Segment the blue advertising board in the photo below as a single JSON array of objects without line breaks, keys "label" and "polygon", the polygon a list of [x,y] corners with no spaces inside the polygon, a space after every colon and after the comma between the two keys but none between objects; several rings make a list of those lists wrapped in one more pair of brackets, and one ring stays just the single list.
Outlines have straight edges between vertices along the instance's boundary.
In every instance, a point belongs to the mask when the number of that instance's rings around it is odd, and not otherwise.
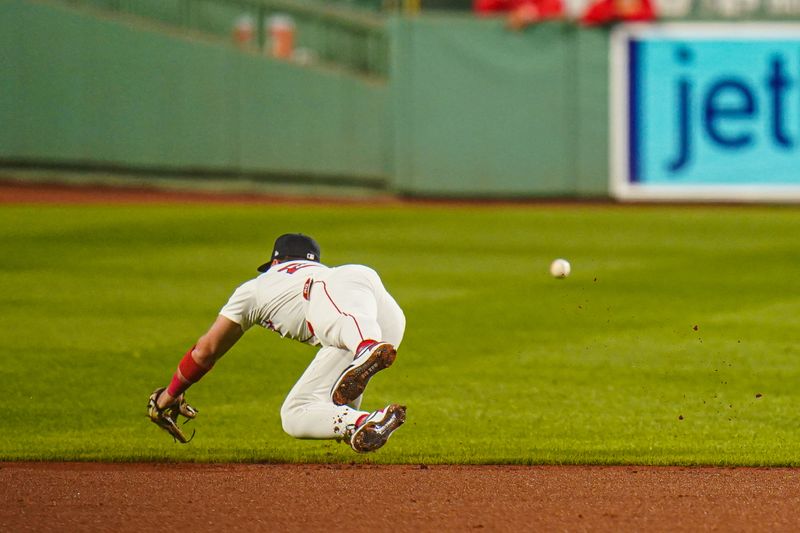
[{"label": "blue advertising board", "polygon": [[612,36],[611,168],[612,192],[621,199],[653,199],[775,201],[800,201],[800,24],[676,24],[620,26]]}]

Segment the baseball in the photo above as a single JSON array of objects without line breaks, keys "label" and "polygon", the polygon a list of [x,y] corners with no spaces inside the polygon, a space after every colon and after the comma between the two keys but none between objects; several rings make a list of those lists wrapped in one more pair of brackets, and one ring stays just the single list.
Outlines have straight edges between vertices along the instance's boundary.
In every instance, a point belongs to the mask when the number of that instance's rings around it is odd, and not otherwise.
[{"label": "baseball", "polygon": [[553,277],[558,278],[566,278],[570,274],[571,268],[570,264],[567,260],[560,258],[553,260],[550,266],[550,272]]}]

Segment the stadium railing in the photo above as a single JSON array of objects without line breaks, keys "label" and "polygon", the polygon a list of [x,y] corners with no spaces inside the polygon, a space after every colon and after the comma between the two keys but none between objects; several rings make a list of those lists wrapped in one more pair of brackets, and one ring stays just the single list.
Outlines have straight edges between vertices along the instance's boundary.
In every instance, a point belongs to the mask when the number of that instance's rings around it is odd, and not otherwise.
[{"label": "stadium railing", "polygon": [[304,55],[306,61],[336,66],[358,74],[380,77],[387,77],[389,57],[386,16],[372,10],[362,8],[372,3],[365,0],[340,1],[330,5],[315,1],[291,0],[61,0],[66,4],[114,12],[159,22],[173,27],[195,31],[230,40],[236,24],[243,16],[252,19],[255,31],[252,48],[266,53],[269,45],[269,19],[276,14],[290,15],[295,25],[295,49]]}]

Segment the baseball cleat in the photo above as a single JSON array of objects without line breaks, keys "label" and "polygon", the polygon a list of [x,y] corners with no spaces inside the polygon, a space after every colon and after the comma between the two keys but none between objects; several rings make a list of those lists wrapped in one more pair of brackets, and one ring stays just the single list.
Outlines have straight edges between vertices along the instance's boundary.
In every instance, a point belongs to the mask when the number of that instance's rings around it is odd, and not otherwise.
[{"label": "baseball cleat", "polygon": [[361,425],[355,429],[350,439],[350,444],[353,450],[360,453],[375,451],[383,446],[396,429],[400,427],[405,421],[406,417],[406,407],[398,404],[392,404],[382,409],[371,413]]},{"label": "baseball cleat", "polygon": [[396,350],[390,343],[376,343],[363,348],[356,356],[354,360],[342,373],[332,388],[331,397],[334,404],[339,405],[345,405],[357,399],[364,391],[370,379],[378,372],[392,365],[396,357]]},{"label": "baseball cleat", "polygon": [[184,443],[191,441],[194,436],[194,430],[188,439],[177,423],[178,415],[182,415],[188,419],[192,419],[196,417],[197,411],[185,401],[182,393],[172,404],[168,405],[163,408],[159,408],[157,402],[158,398],[165,388],[159,388],[150,395],[147,408],[150,420],[170,434],[174,440]]}]

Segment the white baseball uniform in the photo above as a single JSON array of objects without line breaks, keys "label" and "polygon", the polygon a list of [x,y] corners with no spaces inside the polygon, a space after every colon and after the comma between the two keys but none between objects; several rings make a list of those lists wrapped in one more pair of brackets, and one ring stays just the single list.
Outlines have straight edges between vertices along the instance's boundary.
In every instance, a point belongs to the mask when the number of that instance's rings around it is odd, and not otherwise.
[{"label": "white baseball uniform", "polygon": [[285,432],[297,438],[335,438],[343,435],[346,427],[367,413],[359,410],[361,397],[348,406],[336,406],[331,399],[331,388],[353,358],[357,347],[363,340],[370,339],[388,342],[397,348],[402,340],[405,327],[405,318],[401,309],[384,287],[377,273],[371,268],[360,265],[347,265],[331,268],[313,261],[291,260],[273,266],[266,272],[238,287],[219,314],[241,325],[244,332],[256,324],[290,338],[321,347],[314,359],[289,393],[281,409],[282,426]]}]

